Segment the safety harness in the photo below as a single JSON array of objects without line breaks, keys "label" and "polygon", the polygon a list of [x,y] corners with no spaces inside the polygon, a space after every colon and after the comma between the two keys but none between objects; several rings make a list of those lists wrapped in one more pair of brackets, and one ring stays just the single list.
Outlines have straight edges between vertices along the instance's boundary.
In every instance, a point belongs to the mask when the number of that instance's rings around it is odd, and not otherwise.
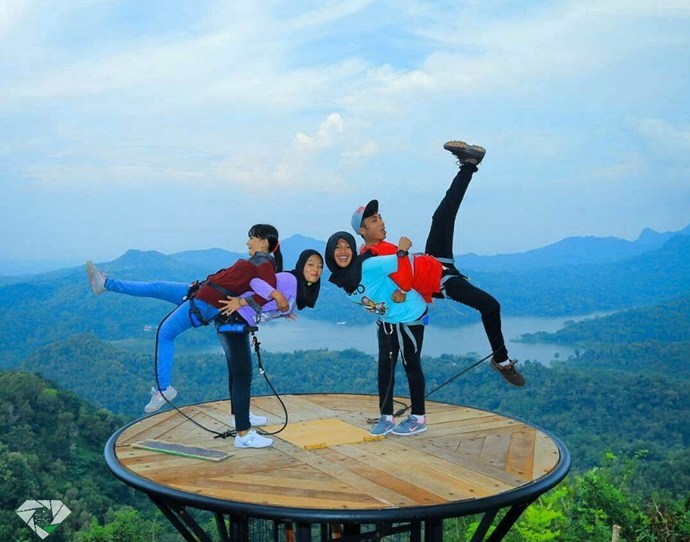
[{"label": "safety harness", "polygon": [[397,335],[401,358],[404,364],[406,362],[404,351],[404,336],[408,337],[414,349],[413,352],[416,353],[420,349],[410,327],[419,325],[426,326],[429,322],[429,318],[428,309],[426,309],[420,318],[411,322],[399,323],[387,323],[380,319],[376,322],[386,335],[390,337],[394,333]]},{"label": "safety harness", "polygon": [[[189,302],[189,317],[191,322],[194,327],[205,326],[209,325],[211,322],[204,319],[200,310],[196,305],[195,301],[195,297],[199,289],[203,286],[207,286],[219,292],[227,297],[238,297],[238,295],[224,287],[207,280],[201,282],[195,281],[189,285],[188,291],[186,297]],[[227,317],[221,314],[212,320],[216,322],[219,332],[228,331],[236,332],[238,329],[231,329],[222,330],[218,327],[231,322]],[[263,308],[250,297],[245,297],[245,301],[257,314],[256,322],[260,321],[258,320]],[[251,331],[249,328],[243,331]]]},{"label": "safety harness", "polygon": [[458,271],[454,264],[454,258],[446,258],[436,257],[436,260],[442,264],[442,271],[440,287],[440,296],[433,295],[437,297],[445,298],[445,290],[447,281],[455,277],[460,277],[469,281],[470,278]]}]

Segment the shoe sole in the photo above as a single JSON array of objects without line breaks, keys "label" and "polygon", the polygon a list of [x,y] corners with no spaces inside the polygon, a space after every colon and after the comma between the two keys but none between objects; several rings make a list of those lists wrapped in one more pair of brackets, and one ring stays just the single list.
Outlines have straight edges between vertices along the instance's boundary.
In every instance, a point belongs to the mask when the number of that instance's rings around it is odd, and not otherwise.
[{"label": "shoe sole", "polygon": [[486,153],[486,149],[480,146],[474,145],[468,145],[467,143],[460,141],[449,141],[443,145],[443,148],[455,155],[458,152],[463,152],[468,155],[463,159],[476,159],[478,162],[482,160]]},{"label": "shoe sole", "polygon": [[167,397],[167,401],[164,400],[159,406],[155,408],[149,409],[148,404],[144,409],[146,413],[150,414],[151,413],[156,412],[162,408],[162,407],[170,402],[175,399],[178,393],[176,391],[171,397]]},{"label": "shoe sole", "polygon": [[[92,290],[95,295],[100,295],[106,291],[105,284],[105,279],[102,274],[95,266],[92,261],[88,260],[86,264],[86,269],[90,284]],[[101,278],[103,278],[103,283],[100,282]]]},{"label": "shoe sole", "polygon": [[242,449],[259,449],[266,448],[272,446],[273,442],[271,440],[271,443],[259,446],[245,445],[234,445],[235,448]]},{"label": "shoe sole", "polygon": [[393,427],[388,430],[382,433],[376,433],[370,432],[370,435],[373,436],[384,436],[393,432],[394,428],[395,427]]},{"label": "shoe sole", "polygon": [[525,383],[524,382],[521,384],[517,384],[508,379],[503,371],[493,363],[490,364],[493,369],[500,374],[500,375],[506,382],[515,387],[523,387]]},{"label": "shoe sole", "polygon": [[449,141],[443,145],[443,148],[451,152],[458,151],[465,151],[481,153],[482,155],[486,153],[486,148],[476,145],[468,145],[467,143],[460,141]]},{"label": "shoe sole", "polygon": [[425,426],[423,429],[420,429],[413,432],[403,433],[398,433],[394,431],[392,431],[392,433],[398,436],[410,436],[421,433],[427,431],[428,427]]},{"label": "shoe sole", "polygon": [[234,443],[235,448],[246,449],[257,449],[266,448],[272,446],[273,442],[273,440],[271,439],[267,439],[270,441],[266,444],[258,445],[246,445]]}]

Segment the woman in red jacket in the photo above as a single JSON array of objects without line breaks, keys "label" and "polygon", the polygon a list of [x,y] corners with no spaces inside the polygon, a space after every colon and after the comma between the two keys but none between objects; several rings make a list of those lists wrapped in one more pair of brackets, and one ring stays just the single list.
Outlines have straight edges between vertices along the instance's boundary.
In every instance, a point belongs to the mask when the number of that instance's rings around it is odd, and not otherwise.
[{"label": "woman in red jacket", "polygon": [[[208,276],[204,281],[192,285],[170,282],[142,282],[118,280],[106,277],[91,262],[87,262],[87,272],[94,293],[99,294],[108,291],[142,297],[152,297],[175,303],[179,306],[160,323],[157,333],[156,350],[157,369],[155,386],[150,400],[143,410],[148,413],[155,412],[177,395],[177,390],[170,384],[174,351],[174,341],[179,334],[189,329],[207,325],[217,319],[225,307],[223,302],[229,296],[236,296],[252,290],[256,294],[244,300],[257,310],[273,299],[281,311],[288,311],[288,304],[284,295],[276,289],[276,273],[282,271],[282,255],[280,251],[278,232],[275,227],[265,224],[256,224],[249,229],[247,243],[249,258],[239,260],[231,266]],[[249,415],[245,420],[236,419],[238,435],[234,444],[239,447],[262,447],[270,445],[272,441],[250,430]],[[242,353],[249,352],[248,334],[242,333],[241,341],[246,342],[246,348],[241,349]],[[236,363],[242,362],[238,353]]]}]

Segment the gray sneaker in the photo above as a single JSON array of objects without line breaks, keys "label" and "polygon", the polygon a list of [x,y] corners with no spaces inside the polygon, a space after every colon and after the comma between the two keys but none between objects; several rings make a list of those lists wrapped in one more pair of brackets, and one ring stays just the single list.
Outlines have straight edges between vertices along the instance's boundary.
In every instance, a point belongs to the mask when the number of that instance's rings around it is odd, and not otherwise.
[{"label": "gray sneaker", "polygon": [[407,419],[399,423],[393,430],[393,434],[401,436],[407,436],[412,435],[423,432],[427,430],[427,426],[425,420],[420,420],[414,416],[410,415]]},{"label": "gray sneaker", "polygon": [[444,149],[449,151],[458,159],[458,163],[461,165],[469,163],[476,165],[480,163],[485,155],[486,151],[483,147],[474,145],[469,145],[461,141],[450,141],[443,145]]},{"label": "gray sneaker", "polygon": [[105,285],[106,279],[105,275],[97,268],[91,260],[86,262],[86,269],[89,279],[90,284],[95,295],[99,295],[106,291]]},{"label": "gray sneaker", "polygon": [[394,429],[395,425],[394,420],[384,415],[381,415],[377,423],[371,428],[370,434],[376,436],[383,436],[389,433]]}]

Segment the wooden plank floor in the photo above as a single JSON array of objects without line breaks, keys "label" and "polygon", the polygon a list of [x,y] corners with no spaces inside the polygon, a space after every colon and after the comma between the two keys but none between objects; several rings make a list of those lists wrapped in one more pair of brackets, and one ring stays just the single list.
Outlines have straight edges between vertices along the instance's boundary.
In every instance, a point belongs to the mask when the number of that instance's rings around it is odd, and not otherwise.
[{"label": "wooden plank floor", "polygon": [[[121,433],[115,444],[115,456],[120,465],[137,476],[162,486],[198,495],[245,503],[324,510],[375,509],[435,505],[491,496],[523,486],[550,473],[559,462],[559,450],[549,436],[529,425],[491,412],[427,401],[428,432],[402,438],[391,434],[382,439],[312,447],[293,444],[276,434],[273,446],[265,449],[235,449],[232,439],[216,439],[174,411],[165,411],[138,421]],[[360,395],[321,394],[284,396],[291,423],[338,419],[337,427],[346,422],[356,433],[369,434],[368,417],[377,415],[377,397]],[[220,462],[174,456],[132,447],[135,442],[154,439],[226,451],[234,455]],[[228,401],[219,401],[184,407],[184,412],[202,424],[220,432],[226,430],[230,418]],[[281,427],[283,411],[275,397],[252,398],[252,412],[270,417],[268,429]],[[317,435],[315,442],[323,443],[327,438]]]}]

